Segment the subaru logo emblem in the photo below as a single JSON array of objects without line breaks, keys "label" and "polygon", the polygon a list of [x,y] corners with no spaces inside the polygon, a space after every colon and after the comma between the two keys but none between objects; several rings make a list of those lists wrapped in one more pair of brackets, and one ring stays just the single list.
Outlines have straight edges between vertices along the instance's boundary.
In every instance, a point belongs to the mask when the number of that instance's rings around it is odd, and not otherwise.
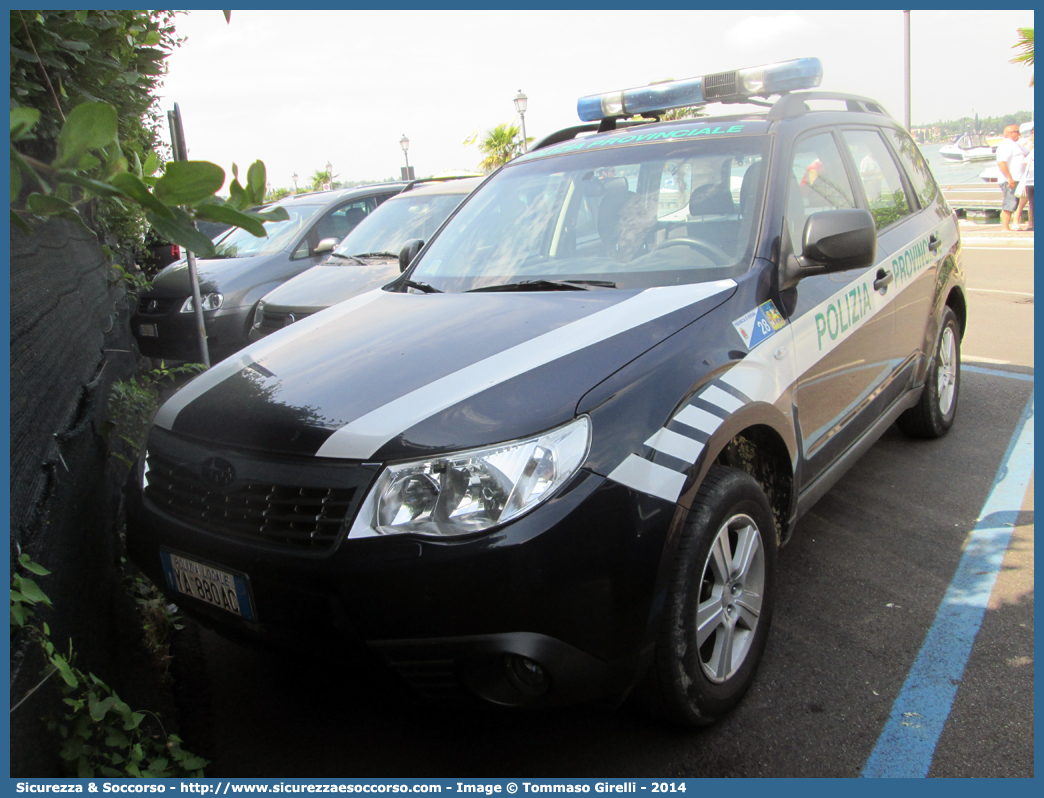
[{"label": "subaru logo emblem", "polygon": [[146,312],[155,312],[158,306],[157,300],[150,300],[146,307]]},{"label": "subaru logo emblem", "polygon": [[233,465],[225,459],[217,457],[212,457],[205,461],[202,466],[202,477],[205,483],[214,488],[223,489],[231,485],[235,480],[236,474]]},{"label": "subaru logo emblem", "polygon": [[296,321],[296,317],[293,313],[289,313],[285,315],[283,326],[288,327]]}]

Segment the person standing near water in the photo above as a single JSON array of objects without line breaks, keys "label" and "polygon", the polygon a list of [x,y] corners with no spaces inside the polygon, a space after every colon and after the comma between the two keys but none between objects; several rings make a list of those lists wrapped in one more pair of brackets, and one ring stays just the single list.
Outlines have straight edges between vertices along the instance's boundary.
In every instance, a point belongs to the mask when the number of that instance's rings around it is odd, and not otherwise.
[{"label": "person standing near water", "polygon": [[1011,218],[1018,205],[1018,199],[1015,195],[1015,189],[1023,171],[1025,153],[1018,141],[1020,134],[1019,127],[1016,123],[1005,127],[1003,134],[1005,139],[998,145],[996,153],[997,164],[1002,174],[1002,178],[999,182],[1002,193],[1001,222],[1002,230],[1011,231]]}]

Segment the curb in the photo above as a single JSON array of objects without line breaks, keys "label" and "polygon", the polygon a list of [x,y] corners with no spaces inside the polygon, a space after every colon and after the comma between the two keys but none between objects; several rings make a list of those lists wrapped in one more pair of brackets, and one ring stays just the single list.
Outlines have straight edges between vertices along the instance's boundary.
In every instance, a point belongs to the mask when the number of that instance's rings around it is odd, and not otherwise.
[{"label": "curb", "polygon": [[967,235],[962,235],[961,240],[962,246],[971,248],[978,247],[1000,247],[1004,248],[1034,250],[1033,238],[1015,238],[1011,235],[999,235],[995,236],[981,235],[977,236]]}]

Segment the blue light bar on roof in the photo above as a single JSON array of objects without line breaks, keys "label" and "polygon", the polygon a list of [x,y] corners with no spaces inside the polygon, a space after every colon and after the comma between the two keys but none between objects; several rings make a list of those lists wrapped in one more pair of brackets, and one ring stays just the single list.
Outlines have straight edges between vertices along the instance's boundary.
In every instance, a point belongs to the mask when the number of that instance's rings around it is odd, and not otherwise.
[{"label": "blue light bar on roof", "polygon": [[577,106],[579,118],[584,121],[596,121],[610,117],[629,116],[646,112],[705,104],[709,102],[736,102],[752,97],[765,97],[794,90],[815,88],[821,84],[823,72],[819,58],[803,58],[682,80],[672,81],[579,98]]}]

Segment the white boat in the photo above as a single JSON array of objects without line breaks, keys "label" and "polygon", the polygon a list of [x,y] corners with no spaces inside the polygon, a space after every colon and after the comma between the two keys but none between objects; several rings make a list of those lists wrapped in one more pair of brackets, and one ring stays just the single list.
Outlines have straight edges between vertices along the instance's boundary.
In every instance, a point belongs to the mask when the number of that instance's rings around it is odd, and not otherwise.
[{"label": "white boat", "polygon": [[970,161],[987,160],[995,157],[995,147],[989,144],[984,135],[977,133],[967,133],[957,137],[949,144],[943,146],[939,152],[940,156],[951,161]]},{"label": "white boat", "polygon": [[991,183],[997,183],[1003,175],[997,165],[991,165],[983,170],[978,176],[983,181]]}]

